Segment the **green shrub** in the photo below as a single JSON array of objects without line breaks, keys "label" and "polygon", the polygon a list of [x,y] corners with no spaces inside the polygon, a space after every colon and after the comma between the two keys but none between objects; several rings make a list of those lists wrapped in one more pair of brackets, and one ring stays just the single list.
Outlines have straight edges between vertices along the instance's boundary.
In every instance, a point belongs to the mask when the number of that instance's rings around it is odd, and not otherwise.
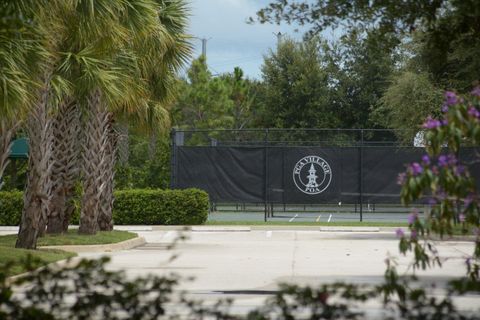
[{"label": "green shrub", "polygon": [[0,225],[19,225],[21,217],[23,205],[23,193],[19,191],[5,191],[0,193]]},{"label": "green shrub", "polygon": [[113,217],[115,224],[142,224],[153,225],[158,224],[173,225],[196,224],[201,224],[206,221],[208,214],[209,202],[207,193],[197,189],[175,190],[150,190],[138,189],[136,190],[129,190],[117,191],[115,194]]},{"label": "green shrub", "polygon": [[[126,224],[171,225],[188,225],[201,224],[205,222],[208,216],[209,202],[207,193],[197,189],[173,190],[159,190],[138,189],[134,190],[124,190],[115,192],[115,199],[113,213],[114,223],[118,225]],[[21,192],[0,192],[0,225],[19,225],[23,206],[23,198]],[[74,214],[71,220],[71,224],[77,224],[79,215],[78,209]]]}]

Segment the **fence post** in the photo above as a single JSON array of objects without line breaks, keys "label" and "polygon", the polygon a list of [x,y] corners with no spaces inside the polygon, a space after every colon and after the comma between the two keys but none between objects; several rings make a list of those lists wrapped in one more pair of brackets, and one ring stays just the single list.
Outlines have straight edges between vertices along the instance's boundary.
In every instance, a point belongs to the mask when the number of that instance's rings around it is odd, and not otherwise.
[{"label": "fence post", "polygon": [[268,142],[268,129],[269,128],[265,129],[264,144],[264,194],[264,219],[265,223],[267,221],[268,211],[268,159],[268,150],[267,146]]},{"label": "fence post", "polygon": [[171,141],[172,145],[171,148],[171,167],[170,188],[173,189],[176,187],[176,169],[177,165],[176,152],[176,132],[175,128],[172,128],[171,133]]},{"label": "fence post", "polygon": [[359,188],[360,194],[359,198],[360,212],[360,222],[364,221],[363,220],[363,158],[364,138],[364,131],[365,130],[361,129],[360,154],[359,152]]}]

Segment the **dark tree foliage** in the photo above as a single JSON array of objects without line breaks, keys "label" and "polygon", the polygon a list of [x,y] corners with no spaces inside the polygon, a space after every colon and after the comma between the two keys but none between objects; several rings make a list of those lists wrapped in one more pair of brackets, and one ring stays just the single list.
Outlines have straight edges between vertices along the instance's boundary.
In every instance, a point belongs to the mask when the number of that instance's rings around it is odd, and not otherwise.
[{"label": "dark tree foliage", "polygon": [[263,100],[264,104],[263,125],[267,127],[292,128],[319,128],[336,127],[340,124],[333,108],[329,102],[328,75],[321,65],[319,50],[321,43],[315,39],[302,43],[287,39],[281,42],[275,52],[271,52],[265,59],[262,69],[264,92]]},{"label": "dark tree foliage", "polygon": [[266,56],[262,69],[263,81],[258,92],[255,107],[259,126],[264,127],[297,128],[301,127],[314,128],[368,128],[376,125],[370,121],[370,114],[389,84],[389,79],[394,71],[396,62],[400,59],[394,51],[395,40],[385,36],[381,42],[375,34],[355,30],[351,34],[343,36],[337,43],[329,43],[316,37],[299,44],[289,39],[282,42],[275,51]]},{"label": "dark tree foliage", "polygon": [[249,18],[253,21],[276,23],[284,22],[310,26],[309,34],[315,34],[328,28],[342,27],[347,34],[352,29],[360,27],[369,30],[375,30],[381,35],[390,34],[399,38],[412,35],[413,31],[422,34],[423,48],[421,54],[423,62],[428,66],[428,70],[433,74],[437,83],[444,87],[455,88],[464,91],[471,87],[473,82],[480,79],[480,56],[478,52],[480,40],[480,1],[474,0],[424,0],[390,1],[376,0],[372,1],[354,0],[324,0],[306,1],[276,0],[270,2],[266,7],[257,12],[257,19]]}]

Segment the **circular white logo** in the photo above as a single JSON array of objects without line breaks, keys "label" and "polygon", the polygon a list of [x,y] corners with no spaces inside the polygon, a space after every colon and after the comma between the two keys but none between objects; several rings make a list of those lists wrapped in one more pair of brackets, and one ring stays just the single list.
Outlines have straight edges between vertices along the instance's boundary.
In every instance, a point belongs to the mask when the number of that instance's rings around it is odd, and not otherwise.
[{"label": "circular white logo", "polygon": [[293,179],[297,188],[304,193],[311,195],[319,194],[327,189],[331,182],[332,178],[332,171],[328,163],[320,157],[311,155],[312,156],[307,156],[298,161],[295,166],[293,172]]}]

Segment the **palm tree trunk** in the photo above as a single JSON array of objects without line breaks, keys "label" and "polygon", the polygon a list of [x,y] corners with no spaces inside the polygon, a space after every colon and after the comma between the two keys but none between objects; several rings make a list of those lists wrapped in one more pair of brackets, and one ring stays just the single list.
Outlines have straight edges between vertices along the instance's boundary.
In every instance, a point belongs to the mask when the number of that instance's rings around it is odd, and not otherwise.
[{"label": "palm tree trunk", "polygon": [[107,133],[107,142],[105,150],[105,158],[103,171],[104,173],[104,182],[105,186],[100,197],[100,203],[98,221],[98,226],[101,231],[109,231],[113,230],[113,221],[112,214],[114,198],[113,192],[114,186],[114,181],[116,157],[116,146],[118,139],[118,135],[113,128],[113,114],[109,112],[108,119],[107,130],[103,131]]},{"label": "palm tree trunk", "polygon": [[0,190],[2,189],[3,183],[3,175],[7,166],[9,163],[9,157],[11,148],[13,143],[12,139],[20,123],[19,121],[13,120],[1,119],[0,122]]},{"label": "palm tree trunk", "polygon": [[149,137],[148,154],[149,160],[154,160],[156,152],[158,139],[157,134],[156,132],[151,132],[153,133],[150,133]]},{"label": "palm tree trunk", "polygon": [[118,134],[117,137],[117,143],[118,161],[121,166],[126,166],[128,165],[129,157],[129,129],[128,124],[119,124],[117,127]]},{"label": "palm tree trunk", "polygon": [[101,93],[97,90],[92,93],[88,99],[88,112],[85,131],[86,137],[83,150],[83,186],[82,207],[81,211],[79,233],[84,234],[95,234],[98,228],[98,219],[100,207],[101,195],[106,186],[105,182],[105,172],[103,172],[104,164],[106,160],[105,156],[107,144],[109,115],[101,101]]},{"label": "palm tree trunk", "polygon": [[74,193],[75,183],[78,176],[78,158],[80,145],[78,142],[80,123],[79,112],[76,104],[70,100],[65,100],[60,105],[58,112],[53,122],[54,141],[53,146],[53,155],[55,158],[52,174],[53,185],[52,198],[48,220],[47,229],[47,233],[56,234],[66,232],[68,229],[70,215],[69,204]]},{"label": "palm tree trunk", "polygon": [[29,168],[26,188],[24,194],[24,205],[16,247],[18,248],[35,249],[38,236],[43,234],[48,214],[51,186],[50,174],[52,169],[51,153],[53,138],[51,124],[47,108],[49,88],[47,79],[40,93],[40,98],[37,104],[33,108],[26,124],[27,133],[29,138]]}]

